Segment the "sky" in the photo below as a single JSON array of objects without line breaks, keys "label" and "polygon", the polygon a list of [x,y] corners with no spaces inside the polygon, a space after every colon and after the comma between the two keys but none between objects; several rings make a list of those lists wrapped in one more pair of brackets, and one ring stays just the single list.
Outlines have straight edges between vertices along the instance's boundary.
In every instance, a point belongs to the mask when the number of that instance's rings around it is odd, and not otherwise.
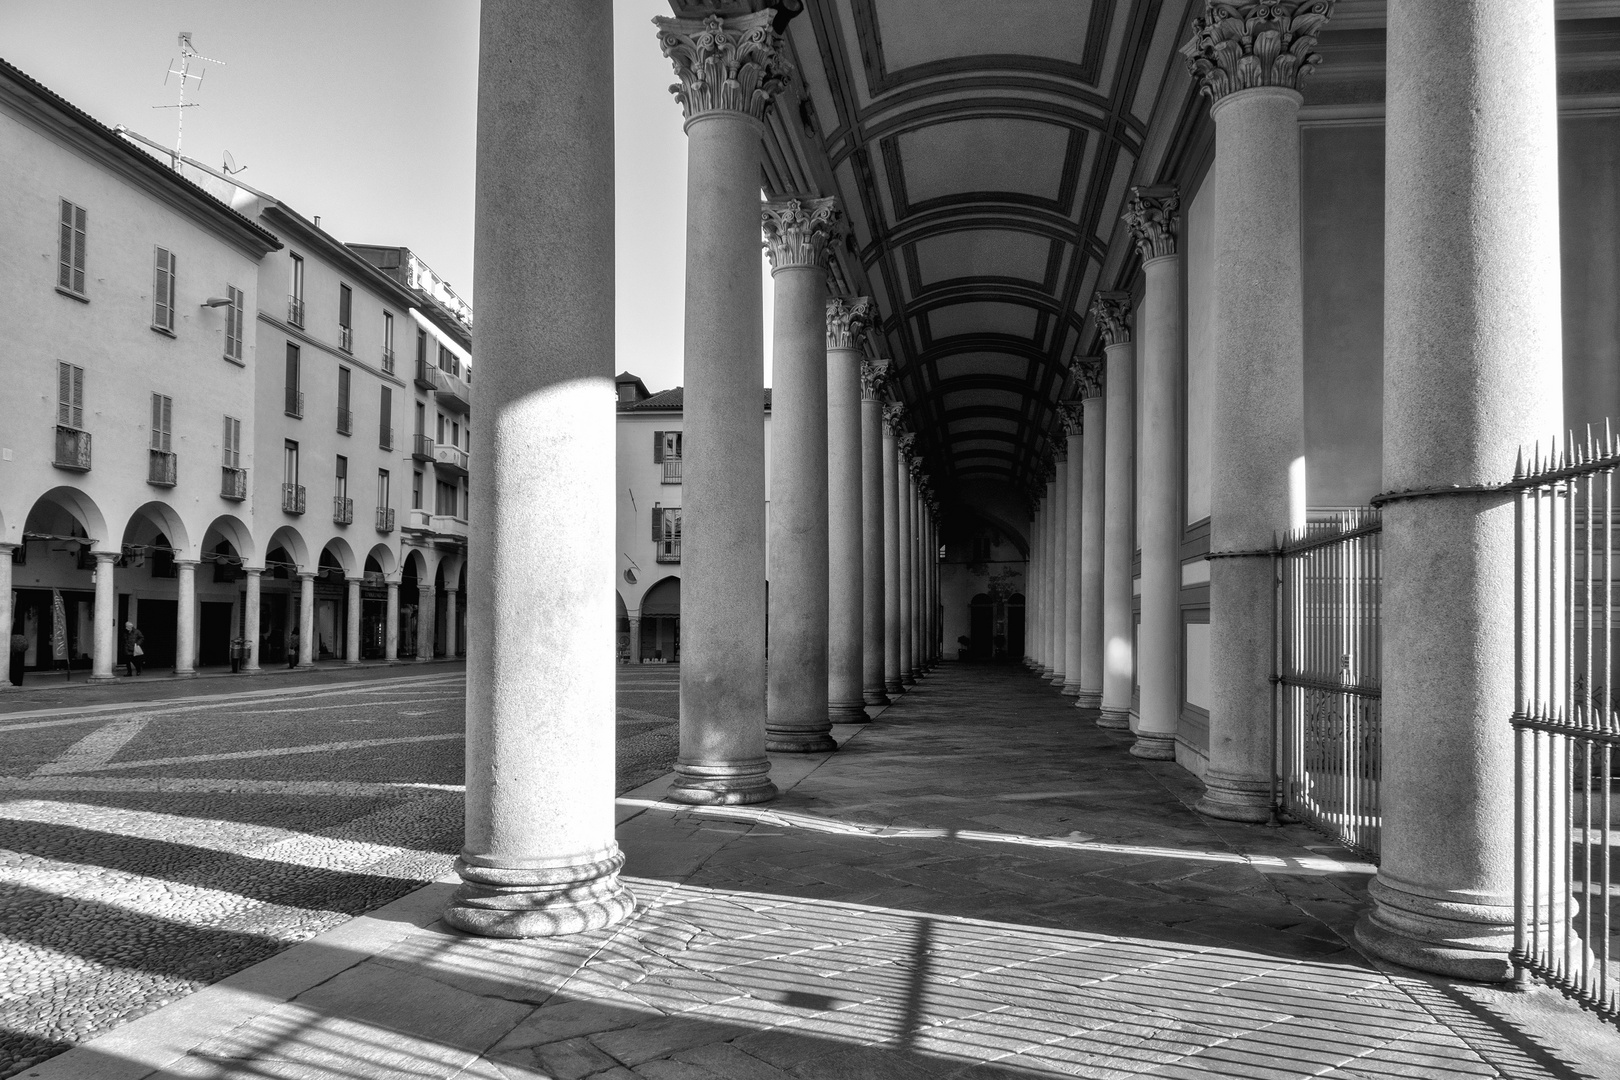
[{"label": "sky", "polygon": [[[274,196],[346,242],[409,246],[477,308],[472,286],[478,2],[465,0],[0,0],[0,56],[109,126],[122,125],[169,146],[176,137],[176,113],[177,82],[167,71],[179,62],[178,33],[190,30],[195,50],[225,64],[196,63],[205,79],[187,92],[182,154],[217,168],[229,150],[246,182]],[[656,391],[681,383],[686,147],[680,108],[668,93],[674,70],[659,50],[651,18],[670,13],[666,0],[615,0],[617,371],[631,370]],[[770,335],[767,331],[764,384],[769,385]],[[771,290],[764,288],[768,328]]]}]

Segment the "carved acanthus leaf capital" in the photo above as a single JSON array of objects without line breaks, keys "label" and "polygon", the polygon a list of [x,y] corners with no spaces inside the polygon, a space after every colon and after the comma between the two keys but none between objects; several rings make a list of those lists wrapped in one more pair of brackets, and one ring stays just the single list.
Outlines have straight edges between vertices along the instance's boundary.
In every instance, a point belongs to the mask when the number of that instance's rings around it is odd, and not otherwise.
[{"label": "carved acanthus leaf capital", "polygon": [[842,227],[843,216],[835,198],[791,198],[767,200],[762,206],[762,227],[765,243],[773,268],[778,270],[788,267],[824,267],[828,243]]},{"label": "carved acanthus leaf capital", "polygon": [[906,463],[909,470],[913,451],[917,438],[913,432],[901,432],[896,435],[897,448],[902,461]]},{"label": "carved acanthus leaf capital", "polygon": [[1313,51],[1319,31],[1331,15],[1336,0],[1205,0],[1204,15],[1194,20],[1192,39],[1180,48],[1201,91],[1216,102],[1237,91],[1268,85],[1298,91],[1302,77],[1321,60]]},{"label": "carved acanthus leaf capital", "polygon": [[1083,432],[1083,408],[1080,401],[1064,401],[1057,404],[1057,412],[1059,421],[1066,436],[1073,437],[1080,436]]},{"label": "carved acanthus leaf capital", "polygon": [[1169,185],[1135,186],[1128,192],[1126,212],[1122,216],[1129,226],[1142,260],[1176,254],[1176,231],[1179,197],[1176,187]]},{"label": "carved acanthus leaf capital", "polygon": [[1131,342],[1131,332],[1129,322],[1130,301],[1129,294],[1124,292],[1098,292],[1095,297],[1090,312],[1107,346]]},{"label": "carved acanthus leaf capital", "polygon": [[1063,439],[1055,439],[1053,445],[1053,453],[1055,462],[1059,464],[1067,464],[1068,455],[1067,442]]},{"label": "carved acanthus leaf capital", "polygon": [[1102,358],[1076,358],[1072,366],[1077,382],[1076,387],[1076,396],[1081,399],[1101,397],[1104,392],[1106,363]]},{"label": "carved acanthus leaf capital", "polygon": [[[915,484],[920,488],[926,483],[926,476],[922,459],[915,451],[913,442],[912,454],[907,463],[907,467]],[[910,437],[915,441],[915,436]]]},{"label": "carved acanthus leaf capital", "polygon": [[826,345],[827,349],[859,349],[861,336],[870,324],[875,314],[875,307],[869,297],[830,297],[826,304]]},{"label": "carved acanthus leaf capital", "polygon": [[863,360],[860,373],[863,398],[882,400],[893,370],[893,364],[887,360],[870,361]]},{"label": "carved acanthus leaf capital", "polygon": [[898,438],[906,432],[908,421],[908,413],[906,407],[901,403],[892,403],[885,406],[883,419],[889,433]]},{"label": "carved acanthus leaf capital", "polygon": [[793,69],[786,57],[783,37],[773,28],[775,12],[768,9],[732,18],[711,15],[703,19],[655,18],[661,50],[673,63],[680,82],[669,87],[689,121],[708,112],[735,112],[762,121],[776,95],[789,84]]}]

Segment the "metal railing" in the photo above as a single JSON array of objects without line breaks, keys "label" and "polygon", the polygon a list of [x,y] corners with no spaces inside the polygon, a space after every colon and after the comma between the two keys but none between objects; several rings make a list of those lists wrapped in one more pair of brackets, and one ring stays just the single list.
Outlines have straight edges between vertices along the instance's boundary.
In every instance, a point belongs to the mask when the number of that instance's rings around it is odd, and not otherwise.
[{"label": "metal railing", "polygon": [[297,418],[302,418],[304,400],[302,392],[293,387],[286,387],[285,392],[285,415]]},{"label": "metal railing", "polygon": [[391,426],[383,425],[379,425],[379,448],[386,451],[391,451],[394,446],[394,430]]},{"label": "metal railing", "polygon": [[284,483],[282,487],[282,508],[284,512],[292,514],[304,514],[306,504],[305,489],[303,485]]},{"label": "metal railing", "polygon": [[381,361],[383,372],[394,375],[396,364],[395,350],[384,346],[381,350],[382,359]]},{"label": "metal railing", "polygon": [[681,559],[681,539],[659,541],[654,559],[658,563],[679,563]]},{"label": "metal railing", "polygon": [[220,493],[222,498],[234,501],[244,501],[247,494],[247,470],[243,468],[227,466],[222,466],[221,485]]},{"label": "metal railing", "polygon": [[350,435],[352,431],[352,411],[348,409],[337,408],[337,433],[344,435]]},{"label": "metal railing", "polygon": [[350,524],[353,520],[353,502],[352,498],[341,496],[334,496],[333,503],[333,521],[337,524]]},{"label": "metal railing", "polygon": [[77,471],[88,471],[91,467],[92,455],[91,450],[92,438],[89,432],[58,423],[56,429],[53,465],[58,468]]},{"label": "metal railing", "polygon": [[1612,908],[1619,895],[1614,751],[1620,744],[1620,697],[1615,688],[1616,505],[1614,483],[1620,448],[1608,437],[1599,445],[1589,438],[1583,446],[1572,439],[1560,451],[1522,463],[1510,488],[1516,488],[1516,710],[1512,718],[1515,748],[1515,942],[1513,957],[1521,984],[1536,976],[1611,1022],[1620,1022],[1620,974],[1611,955]]},{"label": "metal railing", "polygon": [[303,328],[305,319],[305,304],[303,298],[296,296],[290,296],[288,306],[288,322],[295,327]]},{"label": "metal railing", "polygon": [[414,383],[419,388],[430,391],[435,390],[437,383],[435,377],[436,368],[424,358],[418,357],[415,363]]},{"label": "metal railing", "polygon": [[341,351],[348,353],[352,353],[352,328],[349,326],[339,325],[339,331],[338,344]]},{"label": "metal railing", "polygon": [[174,487],[177,481],[177,453],[153,448],[149,452],[149,468],[147,481],[150,485],[168,487]]},{"label": "metal railing", "polygon": [[433,461],[435,454],[435,441],[433,437],[422,433],[416,433],[413,437],[412,457],[419,460]]},{"label": "metal railing", "polygon": [[682,480],[682,462],[680,458],[666,456],[662,464],[662,484],[680,484]]},{"label": "metal railing", "polygon": [[1381,703],[1380,661],[1382,568],[1380,511],[1370,509],[1339,511],[1288,536],[1281,547],[1278,677],[1281,700],[1281,798],[1285,812],[1311,825],[1376,863],[1380,849]]},{"label": "metal railing", "polygon": [[383,533],[390,533],[394,531],[396,518],[395,508],[390,507],[376,507],[376,531]]}]

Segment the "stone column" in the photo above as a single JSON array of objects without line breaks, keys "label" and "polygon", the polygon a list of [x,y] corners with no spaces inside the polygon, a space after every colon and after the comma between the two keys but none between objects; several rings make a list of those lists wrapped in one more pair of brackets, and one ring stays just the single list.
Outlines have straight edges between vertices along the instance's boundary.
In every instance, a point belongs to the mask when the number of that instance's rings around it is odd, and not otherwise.
[{"label": "stone column", "polygon": [[830,313],[826,284],[825,245],[840,218],[834,199],[767,202],[763,222],[774,287],[771,489],[767,578],[769,582],[768,633],[771,660],[767,668],[766,749],[773,752],[806,753],[835,751],[829,720],[829,546],[827,325]]},{"label": "stone column", "polygon": [[345,610],[346,619],[345,632],[345,664],[358,665],[361,661],[361,614],[362,606],[361,589],[362,579],[355,577],[346,579],[347,591]]},{"label": "stone column", "polygon": [[459,593],[457,588],[447,586],[445,592],[445,620],[446,624],[445,649],[447,659],[453,659],[459,652],[459,640],[458,609]]},{"label": "stone column", "polygon": [[[93,554],[96,562],[93,616],[94,620],[94,648],[91,679],[98,681],[115,679],[114,664],[117,652],[117,612],[114,563],[119,553],[115,551],[95,551]],[[10,596],[8,591],[4,600],[9,606]]]},{"label": "stone column", "polygon": [[1029,573],[1026,585],[1026,666],[1038,673],[1042,670],[1042,625],[1044,560],[1042,551],[1045,526],[1044,506],[1039,491],[1041,482],[1034,479],[1031,498],[1030,539]]},{"label": "stone column", "polygon": [[1055,461],[1048,459],[1045,464],[1042,512],[1040,593],[1041,597],[1041,670],[1043,677],[1048,677],[1057,662],[1055,654],[1058,597],[1056,593],[1056,564],[1060,554],[1057,548],[1056,515],[1056,474]]},{"label": "stone column", "polygon": [[913,544],[913,493],[911,472],[912,454],[916,439],[915,433],[907,433],[897,440],[898,454],[896,476],[899,566],[898,575],[899,608],[898,663],[900,681],[907,686],[915,685],[916,680],[912,665],[912,650],[914,598],[912,580],[915,551]]},{"label": "stone column", "polygon": [[[298,627],[298,612],[299,596],[297,592],[290,591],[285,595],[284,604],[283,631],[284,653],[291,648],[293,631]],[[296,661],[296,652],[293,657]]]},{"label": "stone column", "polygon": [[386,604],[385,647],[385,660],[389,662],[397,662],[399,638],[398,630],[399,612],[399,582],[390,580],[386,582],[387,598]]},{"label": "stone column", "polygon": [[642,652],[642,621],[639,615],[628,616],[629,632],[629,664],[640,664]]},{"label": "stone column", "polygon": [[315,572],[300,572],[298,576],[300,582],[299,637],[298,666],[308,666],[313,663],[315,639],[314,618],[314,584]]},{"label": "stone column", "polygon": [[909,502],[912,538],[911,548],[912,554],[910,572],[907,583],[910,609],[909,630],[910,643],[909,656],[909,672],[912,683],[921,677],[922,599],[919,586],[922,562],[921,501],[922,462],[914,457],[909,464]]},{"label": "stone column", "polygon": [[[1067,611],[1071,589],[1078,589],[1078,578],[1071,582],[1068,575],[1069,522],[1070,510],[1068,498],[1069,492],[1070,466],[1066,440],[1054,440],[1053,453],[1055,468],[1053,487],[1052,522],[1053,545],[1052,578],[1053,613],[1051,637],[1052,643],[1052,659],[1046,678],[1061,689],[1068,679]],[[1078,456],[1073,464],[1076,470],[1080,469],[1081,463]]]},{"label": "stone column", "polygon": [[860,339],[873,311],[866,298],[830,300],[826,310],[827,496],[829,604],[827,689],[829,716],[836,723],[867,723],[863,690],[863,523],[861,366]]},{"label": "stone column", "polygon": [[[1104,367],[1102,360],[1088,359],[1078,364],[1079,388],[1083,411],[1081,499],[1081,578],[1079,588],[1080,626],[1080,670],[1076,706],[1083,709],[1100,708],[1102,698],[1103,658],[1104,501],[1106,414],[1103,395]],[[1109,727],[1118,726],[1099,719],[1099,726]]]},{"label": "stone column", "polygon": [[1081,691],[1080,674],[1082,664],[1080,587],[1082,578],[1082,519],[1085,461],[1083,441],[1083,406],[1078,400],[1059,403],[1057,408],[1061,432],[1061,446],[1068,461],[1067,466],[1060,466],[1063,490],[1062,497],[1065,521],[1063,559],[1066,587],[1063,592],[1064,679],[1061,692],[1066,696],[1077,696]]},{"label": "stone column", "polygon": [[[1553,5],[1484,0],[1405,0],[1390,7],[1386,144],[1384,491],[1460,489],[1436,498],[1395,498],[1384,507],[1382,859],[1356,937],[1366,949],[1398,963],[1451,977],[1488,980],[1509,979],[1514,917],[1514,735],[1507,721],[1515,708],[1515,497],[1477,491],[1513,477],[1518,449],[1533,442],[1556,446],[1563,411],[1556,83]],[[1565,904],[1553,902],[1553,919],[1565,917]]]},{"label": "stone column", "polygon": [[1134,622],[1132,581],[1135,546],[1135,349],[1127,320],[1129,296],[1123,293],[1100,293],[1092,309],[1106,342],[1106,384],[1103,402],[1104,424],[1102,475],[1103,503],[1100,661],[1102,665],[1101,726],[1124,730],[1130,727],[1132,691]]},{"label": "stone column", "polygon": [[[10,640],[13,634],[12,587],[12,556],[18,545],[7,543],[0,543],[0,644],[7,650],[6,657],[9,664]],[[14,688],[8,679],[0,683],[0,693]]]},{"label": "stone column", "polygon": [[[1211,95],[1216,131],[1215,198],[1212,217],[1214,382],[1211,461],[1210,599],[1211,611],[1209,758],[1199,810],[1213,817],[1262,822],[1271,816],[1274,743],[1272,712],[1273,629],[1275,594],[1272,551],[1279,533],[1304,524],[1303,339],[1297,82],[1313,61],[1310,51],[1330,5],[1292,0],[1282,3],[1249,0],[1233,5],[1240,18],[1196,19],[1194,37],[1184,48],[1203,93]],[[1280,38],[1288,47],[1255,52],[1254,42],[1275,42]]]},{"label": "stone column", "polygon": [[262,585],[263,568],[245,568],[244,608],[243,615],[242,638],[247,642],[240,670],[247,673],[261,671],[260,640]]},{"label": "stone column", "polygon": [[884,448],[882,392],[889,376],[890,366],[886,361],[863,363],[861,374],[861,453],[863,605],[862,690],[864,704],[882,706],[890,703],[885,691],[884,668],[885,636],[884,599],[885,587],[883,470]]},{"label": "stone column", "polygon": [[474,281],[479,297],[479,420],[472,450],[482,469],[469,523],[469,590],[465,842],[455,866],[462,881],[443,915],[449,926],[485,936],[518,937],[572,933],[606,926],[628,915],[635,901],[617,877],[624,859],[614,840],[614,510],[602,495],[615,480],[612,12],[593,0],[488,0],[481,9]]},{"label": "stone column", "polygon": [[177,604],[175,677],[180,678],[191,678],[196,676],[197,642],[197,608],[195,582],[195,571],[199,564],[198,560],[176,560]]},{"label": "stone column", "polygon": [[1138,635],[1138,723],[1132,755],[1155,760],[1174,760],[1176,731],[1179,727],[1182,672],[1180,590],[1180,546],[1184,530],[1181,512],[1183,456],[1180,440],[1168,434],[1180,430],[1179,394],[1184,376],[1184,334],[1181,267],[1176,245],[1178,194],[1172,186],[1132,188],[1126,214],[1143,262],[1145,288],[1136,323],[1142,370],[1141,528],[1141,623]]},{"label": "stone column", "polygon": [[434,573],[426,573],[418,584],[417,629],[416,638],[416,662],[424,663],[433,661],[437,636],[437,589],[434,583]]},{"label": "stone column", "polygon": [[670,798],[691,803],[753,803],[775,797],[766,750],[766,584],[764,491],[762,294],[759,285],[761,150],[765,111],[788,77],[783,41],[771,28],[773,10],[732,18],[658,19],[660,47],[675,64],[688,141],[683,510],[681,701],[681,746]]},{"label": "stone column", "polygon": [[892,696],[904,691],[901,667],[901,591],[899,501],[901,467],[898,441],[903,434],[906,414],[903,404],[891,404],[884,409],[885,430],[882,443],[885,625],[884,641],[885,645],[884,677],[885,693]]}]

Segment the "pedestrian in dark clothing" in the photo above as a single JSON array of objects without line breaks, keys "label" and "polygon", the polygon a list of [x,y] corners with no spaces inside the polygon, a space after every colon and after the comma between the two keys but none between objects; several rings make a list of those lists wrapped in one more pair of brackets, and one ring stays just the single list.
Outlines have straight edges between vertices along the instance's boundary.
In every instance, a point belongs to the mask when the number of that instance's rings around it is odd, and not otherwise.
[{"label": "pedestrian in dark clothing", "polygon": [[23,686],[24,665],[28,646],[28,638],[23,633],[14,633],[9,641],[10,653],[9,675],[11,684],[15,686]]},{"label": "pedestrian in dark clothing", "polygon": [[137,628],[133,622],[125,622],[124,627],[124,647],[126,654],[126,677],[142,675],[144,651],[143,647],[144,633]]},{"label": "pedestrian in dark clothing", "polygon": [[287,659],[287,665],[289,669],[296,667],[298,663],[300,644],[300,631],[295,628],[291,633],[288,644]]}]

